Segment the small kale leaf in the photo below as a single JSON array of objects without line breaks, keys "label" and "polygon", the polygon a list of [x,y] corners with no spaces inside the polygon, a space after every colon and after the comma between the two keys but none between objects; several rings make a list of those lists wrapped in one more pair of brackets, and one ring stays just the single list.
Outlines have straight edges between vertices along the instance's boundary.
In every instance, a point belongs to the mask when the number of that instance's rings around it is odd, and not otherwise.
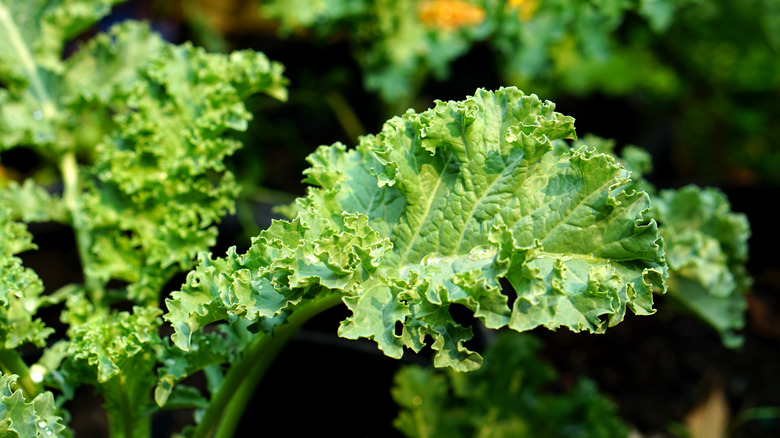
[{"label": "small kale leaf", "polygon": [[57,415],[53,394],[47,391],[40,394],[31,401],[26,401],[21,389],[14,389],[17,379],[17,375],[0,373],[0,436],[10,438],[56,438],[70,436],[64,425],[63,419]]}]

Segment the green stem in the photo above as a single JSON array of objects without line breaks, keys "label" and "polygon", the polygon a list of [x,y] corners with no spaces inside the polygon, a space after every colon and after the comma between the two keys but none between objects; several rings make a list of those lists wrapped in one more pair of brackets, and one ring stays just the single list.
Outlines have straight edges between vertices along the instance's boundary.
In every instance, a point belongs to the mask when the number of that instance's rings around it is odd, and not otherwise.
[{"label": "green stem", "polygon": [[[109,436],[113,438],[120,438],[151,437],[151,416],[144,412],[146,407],[145,400],[139,399],[140,394],[149,393],[151,388],[143,386],[139,387],[135,378],[126,376],[123,371],[108,381],[98,385],[98,391],[101,392],[106,401],[105,408],[109,424]],[[135,359],[131,359],[132,362],[127,369],[144,373],[152,370],[145,369]]]},{"label": "green stem", "polygon": [[[254,202],[258,203],[276,205],[283,204],[288,204],[294,201],[298,197],[291,193],[260,186],[257,186],[252,188],[246,188],[247,194],[246,198]],[[250,185],[248,182],[245,187]]]},{"label": "green stem", "polygon": [[761,420],[777,420],[780,416],[780,407],[772,406],[763,406],[759,407],[750,408],[743,410],[736,415],[729,426],[727,435],[731,436],[735,435],[737,430],[744,426],[747,422]]},{"label": "green stem", "polygon": [[275,329],[273,335],[261,334],[251,341],[245,350],[241,361],[233,365],[228,372],[219,390],[212,399],[210,405],[196,429],[193,438],[229,438],[237,426],[240,418],[257,384],[270,366],[277,355],[288,341],[301,327],[310,318],[342,302],[339,294],[331,294],[303,304],[292,313],[286,323]]},{"label": "green stem", "polygon": [[364,134],[365,130],[356,114],[342,94],[337,91],[331,91],[324,95],[325,101],[333,111],[345,132],[351,141],[357,141],[358,137]]},{"label": "green stem", "polygon": [[7,374],[14,374],[19,376],[17,381],[20,386],[27,397],[31,399],[38,395],[41,391],[41,386],[33,381],[30,375],[29,368],[21,357],[19,353],[14,350],[0,350],[0,370]]},{"label": "green stem", "polygon": [[124,429],[124,433],[126,438],[133,438],[133,417],[132,412],[131,403],[126,390],[124,383],[124,376],[120,376],[120,392],[122,399],[121,401],[122,405],[122,417]]},{"label": "green stem", "polygon": [[102,287],[98,278],[91,274],[90,268],[91,262],[91,252],[92,240],[87,228],[82,208],[78,165],[74,150],[65,153],[60,164],[60,168],[63,179],[63,200],[72,217],[72,225],[76,238],[77,247],[82,266],[86,288],[92,296],[93,303],[97,304],[102,298]]}]

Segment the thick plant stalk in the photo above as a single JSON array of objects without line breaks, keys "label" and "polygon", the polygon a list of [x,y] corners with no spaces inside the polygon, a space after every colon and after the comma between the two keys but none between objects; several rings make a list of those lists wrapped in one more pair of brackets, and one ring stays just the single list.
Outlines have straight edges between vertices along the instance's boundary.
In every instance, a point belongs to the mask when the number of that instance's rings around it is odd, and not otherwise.
[{"label": "thick plant stalk", "polygon": [[41,390],[41,386],[32,379],[27,365],[21,357],[19,353],[13,350],[0,350],[0,369],[3,373],[10,374],[14,374],[19,376],[18,382],[27,397],[31,399],[37,396]]},{"label": "thick plant stalk", "polygon": [[212,399],[210,405],[192,437],[201,438],[213,437],[218,438],[231,437],[256,386],[281,350],[304,323],[314,316],[340,303],[342,297],[333,293],[306,303],[294,311],[286,323],[276,329],[272,335],[260,334],[248,345],[241,361],[232,366],[225,378],[219,390]]},{"label": "thick plant stalk", "polygon": [[91,238],[84,222],[83,212],[81,207],[79,173],[78,165],[74,151],[70,151],[63,156],[60,165],[64,185],[63,200],[71,216],[71,224],[74,230],[78,252],[83,268],[83,273],[85,281],[85,286],[90,293],[94,303],[98,303],[102,297],[102,287],[99,283],[98,279],[90,273],[89,265],[92,258],[90,253],[90,249],[92,244]]}]

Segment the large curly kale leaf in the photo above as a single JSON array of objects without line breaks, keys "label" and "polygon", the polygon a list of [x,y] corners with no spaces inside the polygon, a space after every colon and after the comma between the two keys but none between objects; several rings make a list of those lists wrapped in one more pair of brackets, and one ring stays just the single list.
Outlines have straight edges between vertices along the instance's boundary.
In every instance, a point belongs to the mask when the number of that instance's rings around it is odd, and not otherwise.
[{"label": "large curly kale leaf", "polygon": [[[608,155],[599,154],[585,147],[572,151],[553,148],[552,140],[574,137],[573,119],[554,112],[554,105],[511,87],[491,92],[483,90],[461,102],[438,102],[435,108],[418,114],[412,111],[388,121],[378,135],[364,137],[353,151],[339,144],[318,149],[311,157],[306,180],[316,186],[296,202],[299,213],[291,222],[278,222],[258,236],[247,253],[213,260],[205,255],[183,289],[166,302],[170,312],[165,316],[175,327],[174,343],[187,350],[191,333],[207,323],[239,316],[254,320],[282,317],[307,300],[336,291],[353,314],[338,329],[342,338],[372,338],[389,357],[401,357],[404,346],[418,352],[432,338],[436,365],[465,370],[477,368],[482,359],[463,345],[473,334],[453,319],[448,308],[455,303],[466,307],[491,328],[507,326],[519,332],[541,326],[600,332],[622,321],[627,308],[637,314],[652,314],[652,292],[665,290],[666,265],[655,221],[645,217],[650,202],[646,193],[620,189],[630,182],[628,172]],[[498,281],[506,277],[518,296],[511,306]]]}]

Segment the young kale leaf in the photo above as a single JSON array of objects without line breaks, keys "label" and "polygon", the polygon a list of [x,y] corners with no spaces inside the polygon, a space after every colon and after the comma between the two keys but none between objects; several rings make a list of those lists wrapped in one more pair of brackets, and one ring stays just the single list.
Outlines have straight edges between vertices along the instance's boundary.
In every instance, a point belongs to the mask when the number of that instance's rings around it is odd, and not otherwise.
[{"label": "young kale leaf", "polygon": [[0,436],[11,438],[56,438],[69,436],[65,430],[63,419],[55,414],[55,405],[52,393],[48,392],[40,394],[28,402],[20,389],[13,389],[17,381],[17,376],[0,373]]}]

